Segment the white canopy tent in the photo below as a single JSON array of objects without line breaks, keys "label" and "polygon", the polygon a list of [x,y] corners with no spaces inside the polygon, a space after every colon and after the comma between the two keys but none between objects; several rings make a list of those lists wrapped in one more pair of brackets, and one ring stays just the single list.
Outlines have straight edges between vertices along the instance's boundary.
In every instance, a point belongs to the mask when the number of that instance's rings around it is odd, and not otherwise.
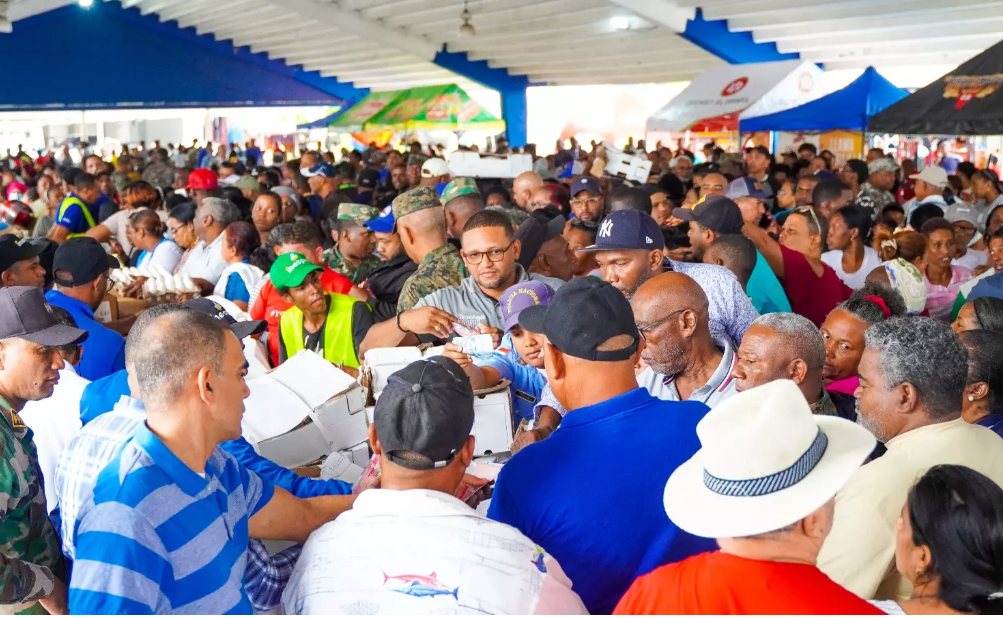
[{"label": "white canopy tent", "polygon": [[792,60],[779,62],[721,66],[707,69],[695,78],[687,88],[648,119],[646,125],[647,131],[678,132],[690,130],[695,132],[737,130],[739,118],[747,118],[778,112],[806,103],[826,94],[823,82],[823,72],[816,64],[806,61]]}]

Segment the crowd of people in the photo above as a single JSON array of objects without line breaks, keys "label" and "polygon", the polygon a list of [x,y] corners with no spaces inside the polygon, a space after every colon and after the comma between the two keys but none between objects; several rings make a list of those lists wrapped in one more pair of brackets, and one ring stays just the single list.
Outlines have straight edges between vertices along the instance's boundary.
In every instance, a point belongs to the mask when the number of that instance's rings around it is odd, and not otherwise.
[{"label": "crowd of people", "polygon": [[[877,149],[842,164],[810,144],[777,157],[761,146],[730,154],[710,143],[697,152],[630,145],[653,163],[647,184],[603,175],[602,149],[563,144],[512,180],[454,177],[441,153],[419,144],[334,153],[309,150],[269,165],[253,142],[219,156],[213,148],[125,150],[110,158],[11,157],[0,173],[9,216],[0,243],[0,612],[43,609],[51,613],[251,613],[758,614],[1003,613],[1003,189],[996,174],[964,162],[951,171],[899,162]],[[380,474],[375,487],[352,486],[327,462],[291,471],[260,455],[241,427],[249,373],[265,372],[308,350],[357,379],[371,349],[432,345],[442,352],[394,372],[377,401],[367,440]],[[507,383],[516,431],[496,478],[478,478],[474,430],[475,391]],[[142,299],[146,310],[112,319],[100,309],[109,297]],[[491,350],[473,350],[457,337],[484,336]],[[475,509],[463,500],[472,486],[488,502]]]}]

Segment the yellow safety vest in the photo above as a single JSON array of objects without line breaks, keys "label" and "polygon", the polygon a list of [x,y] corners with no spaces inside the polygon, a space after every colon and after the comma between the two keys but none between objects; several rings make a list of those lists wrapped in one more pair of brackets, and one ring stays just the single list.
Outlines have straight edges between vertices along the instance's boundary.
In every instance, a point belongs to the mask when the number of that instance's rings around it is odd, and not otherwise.
[{"label": "yellow safety vest", "polygon": [[[352,313],[354,305],[360,300],[343,294],[327,293],[329,300],[328,316],[325,324],[324,339],[324,358],[330,362],[356,368],[360,366],[355,352],[352,335]],[[293,306],[281,315],[279,327],[280,336],[285,346],[287,356],[289,359],[304,348],[303,312],[297,307]]]},{"label": "yellow safety vest", "polygon": [[[67,208],[73,205],[78,205],[80,208],[88,225],[88,229],[94,228],[97,224],[86,203],[77,197],[72,195],[64,198],[59,207],[56,219],[57,223],[64,215]],[[81,233],[71,233],[67,235],[67,238],[86,236],[82,231]]]}]

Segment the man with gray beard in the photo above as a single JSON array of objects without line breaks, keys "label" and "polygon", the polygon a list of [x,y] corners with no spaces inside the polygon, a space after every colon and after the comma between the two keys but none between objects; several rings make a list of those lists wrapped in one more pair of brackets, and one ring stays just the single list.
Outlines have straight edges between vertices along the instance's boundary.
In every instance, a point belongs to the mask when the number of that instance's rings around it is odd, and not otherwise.
[{"label": "man with gray beard", "polygon": [[640,357],[648,367],[637,376],[638,383],[659,399],[670,401],[698,401],[712,407],[735,393],[736,382],[730,375],[737,360],[735,347],[727,336],[715,339],[709,331],[709,303],[702,289],[692,278],[679,273],[667,272],[649,279],[637,289],[631,300],[636,324],[645,344]]}]

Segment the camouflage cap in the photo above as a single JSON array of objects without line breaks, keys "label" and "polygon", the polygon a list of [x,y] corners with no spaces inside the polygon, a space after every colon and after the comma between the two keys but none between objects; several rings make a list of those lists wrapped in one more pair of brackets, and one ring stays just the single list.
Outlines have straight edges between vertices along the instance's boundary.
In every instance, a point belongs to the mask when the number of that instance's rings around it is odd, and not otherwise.
[{"label": "camouflage cap", "polygon": [[408,156],[407,161],[407,166],[413,166],[411,165],[421,166],[430,158],[422,155],[415,155],[413,154]]},{"label": "camouflage cap", "polygon": [[442,204],[434,187],[418,187],[397,196],[392,203],[392,208],[395,219],[399,221],[403,217],[409,214],[430,208],[441,207]]},{"label": "camouflage cap", "polygon": [[732,164],[737,164],[741,165],[743,162],[743,155],[736,153],[723,153],[719,158],[718,163],[719,165]]},{"label": "camouflage cap", "polygon": [[890,172],[896,172],[899,168],[898,164],[892,159],[887,157],[882,157],[868,163],[868,169],[869,173]]},{"label": "camouflage cap", "polygon": [[465,177],[463,178],[457,178],[448,183],[443,190],[441,197],[441,202],[445,205],[455,198],[474,193],[480,193],[474,178]]},{"label": "camouflage cap", "polygon": [[337,220],[349,220],[362,225],[378,217],[381,211],[376,207],[368,205],[352,203],[343,203],[338,206],[338,211]]}]

